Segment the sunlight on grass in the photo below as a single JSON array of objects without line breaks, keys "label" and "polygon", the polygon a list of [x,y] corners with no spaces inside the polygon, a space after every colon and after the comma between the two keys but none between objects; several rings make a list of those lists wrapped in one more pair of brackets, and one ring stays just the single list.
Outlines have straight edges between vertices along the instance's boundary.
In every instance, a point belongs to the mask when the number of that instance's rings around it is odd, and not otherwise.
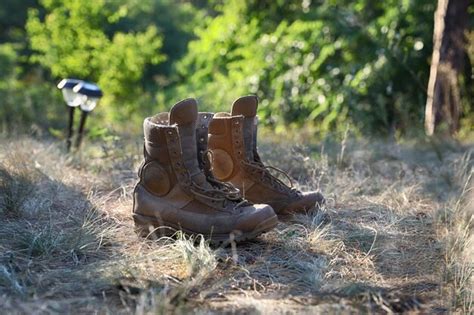
[{"label": "sunlight on grass", "polygon": [[[321,210],[280,223],[276,229],[251,242],[222,247],[212,247],[201,237],[188,237],[181,233],[153,240],[140,238],[135,234],[130,214],[132,189],[136,174],[131,168],[138,166],[139,152],[133,153],[134,144],[119,145],[121,149],[102,151],[89,147],[79,159],[62,158],[56,161],[50,157],[58,152],[56,147],[25,139],[9,148],[18,156],[16,163],[4,166],[2,186],[13,191],[29,191],[28,197],[15,199],[18,206],[14,212],[0,212],[4,222],[0,231],[0,293],[6,296],[6,311],[20,307],[27,313],[40,305],[47,310],[70,308],[69,299],[75,299],[75,310],[95,309],[110,312],[142,314],[159,313],[186,313],[198,309],[204,313],[239,309],[256,312],[273,313],[281,310],[343,313],[357,310],[402,311],[426,309],[461,310],[465,312],[472,309],[472,205],[472,157],[453,151],[444,151],[443,163],[432,151],[374,144],[371,150],[361,150],[348,140],[344,152],[344,165],[331,157],[340,155],[340,149],[326,148],[325,154],[311,158],[307,149],[271,146],[263,154],[298,179],[300,187],[321,187],[329,201]],[[37,152],[33,160],[24,154],[26,146]],[[434,195],[430,189],[434,182],[444,194]],[[92,171],[85,165],[91,151]],[[455,297],[448,302],[440,292]],[[347,304],[333,304],[343,298]],[[38,173],[22,172],[34,168]]]}]

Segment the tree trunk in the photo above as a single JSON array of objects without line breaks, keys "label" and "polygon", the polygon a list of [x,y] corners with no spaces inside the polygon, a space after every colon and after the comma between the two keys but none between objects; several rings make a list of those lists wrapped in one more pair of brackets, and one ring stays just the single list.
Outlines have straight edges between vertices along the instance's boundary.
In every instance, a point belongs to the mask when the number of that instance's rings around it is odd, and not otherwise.
[{"label": "tree trunk", "polygon": [[435,20],[433,40],[434,44],[427,95],[427,99],[425,111],[425,131],[428,135],[432,135],[439,124],[446,123],[449,127],[449,131],[452,135],[458,130],[461,105],[459,83],[459,76],[464,69],[464,64],[466,56],[466,44],[467,42],[465,34],[467,28],[469,0],[438,0],[438,7],[435,13]]}]

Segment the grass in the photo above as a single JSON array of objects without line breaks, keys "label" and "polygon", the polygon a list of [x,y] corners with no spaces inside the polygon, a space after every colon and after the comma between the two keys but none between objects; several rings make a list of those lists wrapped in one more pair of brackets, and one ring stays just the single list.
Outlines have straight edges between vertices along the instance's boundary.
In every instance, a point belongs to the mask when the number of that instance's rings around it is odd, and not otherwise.
[{"label": "grass", "polygon": [[[35,169],[31,169],[29,164],[27,165],[21,165],[14,167],[5,165],[0,168],[0,193],[2,197],[1,202],[1,206],[2,212],[5,217],[20,217],[28,199],[34,192],[35,187],[34,183],[37,179],[38,171]],[[6,162],[16,160],[20,157],[11,156],[6,156]]]},{"label": "grass", "polygon": [[473,312],[473,216],[474,206],[472,145],[441,142],[393,143],[354,141],[347,132],[341,143],[327,143],[322,146],[288,146],[283,143],[263,142],[260,148],[265,161],[289,172],[301,189],[321,188],[329,201],[320,212],[297,216],[292,222],[281,222],[277,228],[253,241],[222,248],[212,247],[201,237],[190,238],[178,233],[175,237],[146,240],[136,236],[131,218],[131,193],[136,180],[136,170],[142,158],[139,142],[125,141],[85,146],[83,152],[68,156],[59,144],[30,138],[0,139],[0,303],[3,312],[17,314],[42,313],[111,313],[124,314],[239,313],[271,314],[292,313],[390,313],[405,312],[469,314]]},{"label": "grass", "polygon": [[[452,303],[452,307],[460,310],[464,313],[468,313],[474,310],[473,282],[474,274],[474,266],[472,258],[474,255],[473,233],[474,227],[474,221],[473,217],[474,207],[473,172],[464,172],[461,170],[458,176],[465,178],[465,184],[462,190],[461,198],[454,200],[446,207],[441,209],[438,214],[442,223],[441,228],[439,232],[446,245],[445,258],[444,256],[446,272],[444,276],[446,282],[451,284]],[[467,154],[463,164],[469,165],[469,161],[470,155]]]}]

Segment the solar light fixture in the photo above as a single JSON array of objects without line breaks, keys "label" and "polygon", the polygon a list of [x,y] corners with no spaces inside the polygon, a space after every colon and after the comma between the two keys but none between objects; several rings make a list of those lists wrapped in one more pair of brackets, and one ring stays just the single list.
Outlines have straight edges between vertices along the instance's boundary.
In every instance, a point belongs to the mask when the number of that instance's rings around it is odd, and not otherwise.
[{"label": "solar light fixture", "polygon": [[80,105],[81,111],[81,116],[79,130],[76,145],[77,149],[80,145],[82,140],[83,132],[86,120],[88,113],[94,110],[103,94],[99,87],[96,84],[88,82],[82,81],[76,85],[72,88],[73,93],[77,94],[77,98]]},{"label": "solar light fixture", "polygon": [[65,79],[61,80],[57,86],[61,90],[64,99],[69,108],[69,116],[67,142],[67,149],[69,152],[71,147],[72,141],[73,132],[74,112],[76,107],[80,106],[81,102],[81,98],[79,94],[73,91],[73,88],[78,84],[84,81],[75,79],[74,79],[68,78],[70,79]]},{"label": "solar light fixture", "polygon": [[73,134],[74,112],[76,107],[80,108],[82,113],[81,116],[78,134],[76,141],[76,148],[80,146],[82,139],[85,124],[88,113],[94,110],[103,94],[99,87],[95,84],[81,80],[68,78],[61,80],[57,86],[61,91],[64,99],[69,108],[69,117],[67,143],[67,150],[70,151]]},{"label": "solar light fixture", "polygon": [[84,81],[76,79],[75,79],[62,79],[57,86],[61,91],[63,95],[63,97],[67,105],[71,107],[76,107],[80,105],[81,101],[80,97],[77,93],[73,91],[73,88],[80,83]]}]

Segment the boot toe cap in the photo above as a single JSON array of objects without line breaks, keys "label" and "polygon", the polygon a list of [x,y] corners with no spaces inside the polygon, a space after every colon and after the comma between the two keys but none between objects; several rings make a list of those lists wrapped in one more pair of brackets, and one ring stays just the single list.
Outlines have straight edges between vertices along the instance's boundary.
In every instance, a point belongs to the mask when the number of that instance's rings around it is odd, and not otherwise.
[{"label": "boot toe cap", "polygon": [[236,223],[235,229],[244,233],[262,231],[267,231],[271,229],[277,225],[278,221],[277,217],[272,207],[268,205],[264,204],[255,204],[255,205],[244,207],[242,210],[242,216]]},{"label": "boot toe cap", "polygon": [[325,199],[323,195],[318,191],[313,191],[309,192],[302,193],[300,198],[289,204],[283,211],[278,213],[283,215],[287,214],[298,213],[305,213],[310,210],[314,209],[319,210],[325,203]]},{"label": "boot toe cap", "polygon": [[307,202],[304,203],[308,205],[311,207],[315,207],[319,209],[322,205],[324,205],[326,201],[323,195],[318,191],[313,191],[311,192],[307,192],[303,193],[303,200],[304,198]]}]

